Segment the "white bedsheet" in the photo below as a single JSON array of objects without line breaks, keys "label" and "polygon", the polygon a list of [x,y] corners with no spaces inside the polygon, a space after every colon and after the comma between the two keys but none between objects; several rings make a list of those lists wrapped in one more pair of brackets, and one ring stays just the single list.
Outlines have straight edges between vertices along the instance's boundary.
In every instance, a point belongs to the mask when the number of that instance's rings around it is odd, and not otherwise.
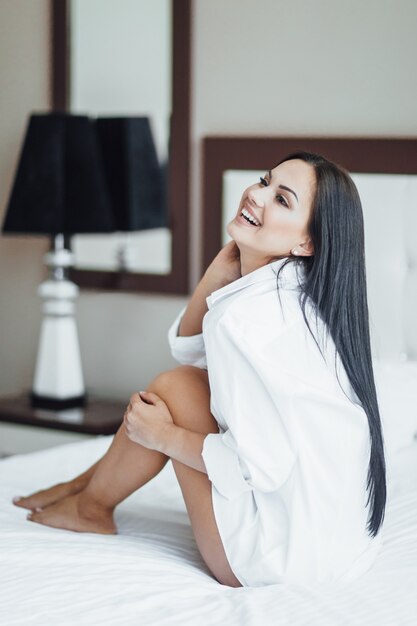
[{"label": "white bedsheet", "polygon": [[383,548],[373,569],[353,583],[328,585],[315,590],[296,585],[277,585],[261,588],[231,588],[220,585],[211,577],[197,550],[179,487],[170,462],[159,476],[120,505],[116,511],[117,536],[103,536],[51,529],[26,521],[26,512],[10,504],[11,498],[71,477],[87,467],[107,449],[111,439],[105,437],[26,455],[11,457],[0,462],[0,625],[11,626],[15,624],[58,625],[84,625],[139,626],[174,624],[222,625],[327,626],[361,625],[372,626],[411,626],[417,624],[417,442],[398,453],[392,463]]}]

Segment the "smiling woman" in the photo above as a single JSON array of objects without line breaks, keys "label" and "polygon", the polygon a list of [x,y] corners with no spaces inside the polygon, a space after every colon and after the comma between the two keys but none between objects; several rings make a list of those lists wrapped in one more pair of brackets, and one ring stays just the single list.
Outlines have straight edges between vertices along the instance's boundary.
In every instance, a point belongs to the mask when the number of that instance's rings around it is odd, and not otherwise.
[{"label": "smiling woman", "polygon": [[228,225],[227,231],[230,236],[245,253],[245,267],[242,267],[242,274],[250,272],[267,263],[290,255],[311,256],[314,251],[308,231],[311,214],[312,199],[315,192],[315,172],[311,165],[299,159],[285,161],[269,172],[264,178],[244,191],[236,216]]},{"label": "smiling woman", "polygon": [[[106,533],[117,532],[112,516],[116,506],[131,493],[145,484],[171,459],[186,504],[197,545],[206,564],[220,583],[232,586],[257,586],[288,582],[304,584],[354,580],[372,566],[380,549],[386,497],[384,448],[371,359],[365,275],[362,208],[355,185],[345,170],[317,154],[301,152],[285,157],[262,181],[245,189],[237,212],[228,229],[233,240],[224,246],[210,264],[187,306],[181,311],[168,332],[172,354],[183,367],[159,374],[146,392],[133,393],[122,424],[107,454],[85,473],[68,482],[58,495],[59,485],[14,502],[18,506],[43,509],[29,514],[30,521],[73,530]],[[259,225],[249,223],[241,211],[256,219]]]}]

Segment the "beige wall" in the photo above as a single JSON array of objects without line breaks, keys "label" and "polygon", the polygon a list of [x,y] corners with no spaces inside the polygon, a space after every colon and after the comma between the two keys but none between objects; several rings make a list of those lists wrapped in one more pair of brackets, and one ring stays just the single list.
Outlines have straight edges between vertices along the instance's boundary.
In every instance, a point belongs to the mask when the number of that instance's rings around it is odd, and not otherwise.
[{"label": "beige wall", "polygon": [[[197,280],[200,270],[200,141],[205,134],[299,134],[417,136],[417,80],[414,68],[417,51],[415,32],[417,5],[414,0],[286,0],[194,0],[192,160],[192,287]],[[145,386],[157,372],[173,365],[166,343],[166,330],[171,320],[187,299],[182,297],[95,293],[82,292],[77,315],[87,385],[91,390],[124,397],[134,390]],[[0,6],[0,112],[0,218],[7,198],[27,114],[32,110],[45,108],[48,103],[48,1],[3,0]],[[45,244],[34,240],[24,241],[0,237],[0,394],[30,386],[40,321],[39,304],[35,291],[43,273],[41,259]]]},{"label": "beige wall", "polygon": [[[49,20],[49,4],[47,0],[28,2],[24,0],[3,0],[0,4],[0,219],[2,223],[5,206],[10,190],[28,113],[32,109],[43,110],[49,105],[49,55],[48,42]],[[12,391],[28,385],[32,375],[40,318],[39,306],[36,294],[36,287],[42,277],[42,255],[45,249],[45,241],[0,237],[0,392]]]},{"label": "beige wall", "polygon": [[195,8],[195,107],[195,133],[241,134],[245,133],[286,134],[406,135],[417,132],[416,100],[417,86],[414,65],[417,54],[417,3],[412,0],[212,0],[194,0]]}]

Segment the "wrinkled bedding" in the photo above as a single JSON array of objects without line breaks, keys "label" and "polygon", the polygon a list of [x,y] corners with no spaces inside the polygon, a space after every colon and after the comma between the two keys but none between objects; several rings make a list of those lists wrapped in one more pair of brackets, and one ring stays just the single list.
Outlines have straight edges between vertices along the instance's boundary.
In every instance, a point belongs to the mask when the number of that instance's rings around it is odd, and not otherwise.
[{"label": "wrinkled bedding", "polygon": [[0,623],[6,626],[17,624],[55,625],[185,625],[189,624],[212,625],[336,626],[363,624],[367,626],[410,626],[417,623],[417,441],[397,452],[389,467],[389,496],[386,516],[383,547],[373,568],[362,577],[349,584],[332,584],[313,589],[297,585],[277,585],[261,588],[228,588],[213,579],[198,552],[179,487],[170,462],[156,478],[126,500],[117,508],[115,518],[120,534],[113,536],[74,533],[45,527],[26,521],[26,511],[13,506],[11,498],[72,477],[86,468],[104,453],[110,442],[109,436],[66,445],[39,452],[11,457],[0,461]]}]

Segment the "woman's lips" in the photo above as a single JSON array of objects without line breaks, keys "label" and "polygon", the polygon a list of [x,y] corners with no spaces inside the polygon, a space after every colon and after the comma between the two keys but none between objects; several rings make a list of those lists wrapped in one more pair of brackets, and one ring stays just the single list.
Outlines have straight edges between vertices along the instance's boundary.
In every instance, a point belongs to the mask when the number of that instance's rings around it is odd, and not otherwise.
[{"label": "woman's lips", "polygon": [[260,227],[251,223],[242,216],[240,212],[239,213],[236,217],[236,221],[244,225],[255,229]]}]

